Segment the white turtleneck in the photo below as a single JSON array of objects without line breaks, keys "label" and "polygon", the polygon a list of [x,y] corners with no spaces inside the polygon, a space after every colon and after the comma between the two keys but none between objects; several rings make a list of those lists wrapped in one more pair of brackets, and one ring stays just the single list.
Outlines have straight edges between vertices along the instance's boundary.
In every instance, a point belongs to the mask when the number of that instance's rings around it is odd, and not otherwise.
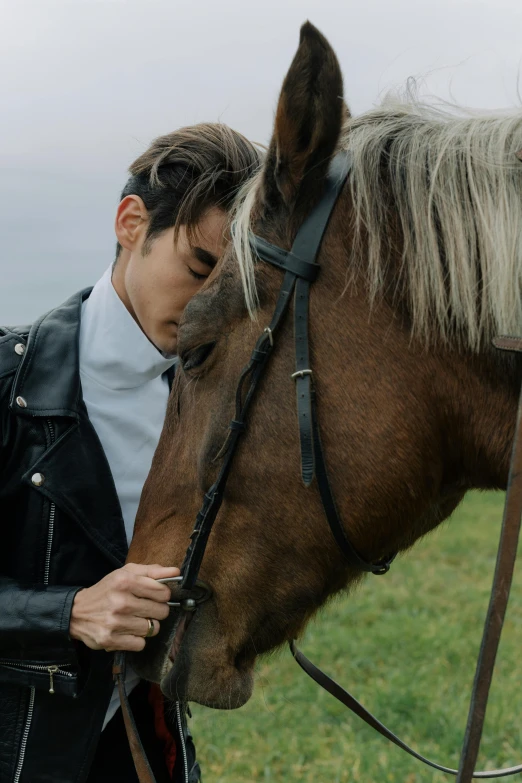
[{"label": "white turtleneck", "polygon": [[[130,314],[112,286],[112,266],[104,274],[83,304],[80,331],[80,373],[83,395],[89,417],[99,437],[110,467],[121,506],[128,544],[131,540],[140,496],[162,430],[169,393],[168,379],[164,374],[176,361],[175,357],[165,357],[148,339]],[[115,688],[104,723],[103,729],[119,707],[119,699]],[[127,689],[129,693],[139,682],[137,675],[129,668],[127,674]]]}]

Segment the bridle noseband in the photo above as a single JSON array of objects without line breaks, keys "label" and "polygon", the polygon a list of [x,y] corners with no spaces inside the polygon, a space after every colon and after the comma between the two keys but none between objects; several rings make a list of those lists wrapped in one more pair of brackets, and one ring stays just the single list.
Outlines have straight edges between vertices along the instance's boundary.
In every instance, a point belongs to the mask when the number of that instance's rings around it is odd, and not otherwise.
[{"label": "bridle noseband", "polygon": [[[168,604],[181,609],[173,646],[178,652],[183,635],[198,604],[209,598],[212,592],[198,577],[208,540],[220,507],[240,437],[245,431],[250,406],[275,344],[278,331],[294,293],[295,372],[291,376],[296,385],[302,480],[308,488],[315,476],[326,518],[333,535],[348,564],[357,570],[380,575],[387,573],[396,553],[384,557],[376,562],[368,562],[354,547],[341,523],[331,488],[320,437],[310,355],[308,318],[310,286],[316,279],[320,270],[317,259],[322,240],[335,205],[349,175],[351,160],[349,153],[342,151],[332,160],[321,199],[302,224],[289,251],[284,250],[255,235],[250,238],[252,250],[259,259],[284,271],[284,276],[271,322],[258,339],[248,364],[241,373],[237,388],[235,416],[230,423],[222,464],[215,482],[205,494],[181,569],[182,576],[159,582],[179,582],[180,590],[188,591],[188,596]],[[474,772],[495,657],[511,583],[522,510],[522,481],[514,478],[522,475],[522,399],[521,395],[503,527],[491,600],[473,690],[466,734],[459,771],[434,763],[413,750],[382,724],[352,696],[313,664],[291,643],[292,654],[307,674],[383,736],[432,768],[457,776],[457,783],[467,783],[473,778],[497,778],[522,772],[522,765],[502,770]],[[133,756],[141,783],[156,783],[135,728],[124,685],[125,661],[123,653],[117,653],[112,673],[119,687],[125,722]],[[515,338],[498,338],[497,348],[522,351],[522,341]]]}]

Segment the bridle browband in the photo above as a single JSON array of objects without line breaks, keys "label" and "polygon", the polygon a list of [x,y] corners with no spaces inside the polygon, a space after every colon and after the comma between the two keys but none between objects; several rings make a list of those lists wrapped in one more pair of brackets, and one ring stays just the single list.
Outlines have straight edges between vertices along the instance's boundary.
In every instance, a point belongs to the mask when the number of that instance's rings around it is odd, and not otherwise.
[{"label": "bridle browband", "polygon": [[[338,198],[349,175],[351,160],[349,153],[342,151],[332,160],[321,199],[302,224],[289,251],[284,250],[253,234],[250,238],[252,250],[258,258],[284,271],[283,280],[271,322],[259,338],[248,363],[241,373],[237,388],[235,416],[230,423],[222,464],[216,480],[205,495],[181,569],[182,576],[170,581],[179,581],[181,590],[196,591],[196,598],[182,599],[174,644],[177,651],[196,605],[209,597],[211,591],[198,577],[210,533],[222,503],[226,485],[240,438],[245,431],[248,411],[275,344],[277,333],[294,293],[295,372],[291,376],[296,385],[302,480],[308,488],[315,476],[327,521],[334,537],[348,564],[357,570],[380,575],[387,573],[396,554],[388,555],[375,562],[366,561],[352,544],[341,523],[331,488],[321,442],[310,357],[308,320],[310,287],[317,277],[320,268],[316,261],[324,234]],[[522,439],[518,436],[522,428],[522,398],[521,394],[503,525],[492,592],[473,689],[466,733],[459,770],[436,764],[413,750],[382,724],[352,696],[312,663],[291,643],[292,653],[299,664],[315,681],[382,735],[430,767],[457,776],[457,783],[469,783],[474,778],[498,778],[522,772],[522,765],[501,770],[474,772],[494,663],[513,574],[522,509],[522,482],[514,479],[522,474]],[[124,686],[125,664],[124,653],[117,653],[112,673],[119,687],[125,722],[133,756],[141,783],[156,783],[137,734]],[[500,338],[494,343],[500,349],[522,351],[522,341],[515,338]]]}]

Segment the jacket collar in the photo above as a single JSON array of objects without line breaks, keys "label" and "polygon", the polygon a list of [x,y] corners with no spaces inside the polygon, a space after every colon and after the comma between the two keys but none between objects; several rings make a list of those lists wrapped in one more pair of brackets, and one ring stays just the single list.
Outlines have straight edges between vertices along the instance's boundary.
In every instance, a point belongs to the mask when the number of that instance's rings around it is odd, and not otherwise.
[{"label": "jacket collar", "polygon": [[82,401],[79,367],[79,335],[82,303],[89,295],[93,288],[87,288],[70,297],[66,302],[44,315],[33,324],[29,333],[26,349],[18,368],[12,389],[10,408],[14,413],[30,416],[68,416],[79,420]]}]

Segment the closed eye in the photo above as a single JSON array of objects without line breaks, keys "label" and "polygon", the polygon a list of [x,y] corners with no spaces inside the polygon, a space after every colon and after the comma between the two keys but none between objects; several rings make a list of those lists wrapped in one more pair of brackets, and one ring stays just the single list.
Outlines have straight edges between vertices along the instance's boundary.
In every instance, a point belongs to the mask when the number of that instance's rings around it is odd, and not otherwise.
[{"label": "closed eye", "polygon": [[217,264],[217,258],[214,254],[203,248],[196,246],[191,247],[193,259],[208,270],[207,274],[201,274],[197,272],[188,265],[189,271],[194,278],[198,280],[205,280]]},{"label": "closed eye", "polygon": [[217,342],[214,341],[209,343],[201,345],[180,355],[180,360],[184,371],[186,372],[200,367],[211,354]]},{"label": "closed eye", "polygon": [[208,275],[196,273],[192,268],[188,267],[190,273],[195,279],[199,280],[203,280],[207,279]]}]

